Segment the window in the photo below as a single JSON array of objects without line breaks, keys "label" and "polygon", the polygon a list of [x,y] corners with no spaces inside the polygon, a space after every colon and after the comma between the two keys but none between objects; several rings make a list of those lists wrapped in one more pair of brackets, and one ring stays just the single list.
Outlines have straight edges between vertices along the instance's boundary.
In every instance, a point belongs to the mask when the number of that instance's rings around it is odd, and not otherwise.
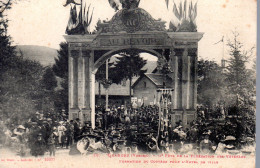
[{"label": "window", "polygon": [[122,86],[126,86],[126,80],[125,78],[122,82]]},{"label": "window", "polygon": [[146,86],[146,82],[144,82],[144,88],[148,87]]}]

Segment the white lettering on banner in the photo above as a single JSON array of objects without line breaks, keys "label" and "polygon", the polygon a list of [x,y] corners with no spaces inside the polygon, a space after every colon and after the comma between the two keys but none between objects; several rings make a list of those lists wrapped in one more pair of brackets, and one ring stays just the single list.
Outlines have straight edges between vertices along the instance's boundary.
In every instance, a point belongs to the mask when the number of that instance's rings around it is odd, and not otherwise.
[{"label": "white lettering on banner", "polygon": [[162,38],[121,38],[119,39],[100,39],[100,42],[101,46],[113,46],[117,45],[115,46],[130,45],[164,45],[164,39]]}]

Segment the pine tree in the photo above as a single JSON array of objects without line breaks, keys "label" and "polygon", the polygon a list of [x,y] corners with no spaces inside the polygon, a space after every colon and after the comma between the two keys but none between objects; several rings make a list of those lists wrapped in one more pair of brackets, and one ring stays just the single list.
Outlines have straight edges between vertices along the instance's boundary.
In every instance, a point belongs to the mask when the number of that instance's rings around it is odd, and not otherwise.
[{"label": "pine tree", "polygon": [[55,64],[54,64],[52,69],[53,69],[54,74],[60,78],[61,78],[61,89],[56,91],[55,94],[55,101],[54,103],[57,110],[60,111],[64,108],[67,113],[68,111],[68,45],[66,42],[62,42],[61,44],[60,42],[60,48],[58,51],[58,56],[59,57],[55,58]]},{"label": "pine tree", "polygon": [[53,66],[53,70],[56,76],[57,76],[63,79],[67,78],[68,74],[68,44],[66,42],[62,42],[61,44],[60,42],[60,49],[58,51],[58,56],[59,57],[55,58],[55,64]]},{"label": "pine tree", "polygon": [[234,35],[233,40],[228,42],[228,45],[230,49],[230,58],[228,62],[226,78],[228,83],[228,92],[226,94],[229,100],[231,100],[230,107],[233,108],[233,113],[238,117],[237,122],[240,128],[239,129],[237,137],[241,138],[243,133],[244,135],[254,137],[255,129],[256,113],[255,106],[256,104],[255,99],[256,93],[255,88],[256,84],[255,81],[255,77],[253,71],[246,68],[246,64],[249,58],[253,52],[253,48],[248,51],[243,51],[243,44],[239,41],[238,36],[239,38],[239,33],[235,32],[232,34]]},{"label": "pine tree", "polygon": [[234,102],[239,103],[236,101],[242,101],[242,103],[245,103],[249,97],[249,96],[253,94],[254,90],[253,89],[255,85],[254,81],[256,80],[252,79],[251,71],[246,68],[246,64],[250,55],[251,51],[243,51],[243,44],[239,41],[238,36],[239,38],[239,33],[235,32],[233,32],[234,38],[233,36],[233,41],[229,40],[228,45],[230,49],[230,56],[231,56],[228,61],[227,71],[226,78],[228,82],[228,87],[230,94],[230,96],[233,101]]},{"label": "pine tree", "polygon": [[13,46],[11,42],[11,38],[8,34],[7,32],[8,26],[8,19],[7,19],[3,16],[3,12],[1,12],[0,15],[0,75],[5,71],[10,68],[15,66],[17,61],[16,58],[15,46]]},{"label": "pine tree", "polygon": [[54,90],[57,86],[57,82],[56,77],[51,67],[46,67],[45,71],[42,78],[42,83],[44,88],[48,91],[54,92]]}]

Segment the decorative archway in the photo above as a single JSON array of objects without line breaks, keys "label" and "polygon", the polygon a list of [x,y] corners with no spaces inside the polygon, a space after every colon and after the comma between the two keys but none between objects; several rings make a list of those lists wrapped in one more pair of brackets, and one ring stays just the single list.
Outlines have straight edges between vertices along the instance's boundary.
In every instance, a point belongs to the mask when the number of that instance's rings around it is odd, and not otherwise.
[{"label": "decorative archway", "polygon": [[147,49],[141,48],[131,48],[125,47],[122,47],[109,51],[101,56],[95,63],[94,66],[93,73],[95,74],[100,66],[104,63],[105,63],[106,60],[110,58],[114,55],[124,51],[127,50],[131,49],[136,50],[139,52],[144,52],[148,53],[157,57],[163,57],[161,56],[163,55],[158,52],[154,50]]},{"label": "decorative archway", "polygon": [[102,23],[98,23],[98,34],[72,35],[68,35],[64,36],[69,46],[69,118],[72,119],[79,117],[83,121],[91,121],[93,129],[95,126],[95,73],[104,61],[120,51],[127,49],[136,49],[150,53],[158,57],[164,57],[169,61],[173,73],[169,74],[173,80],[172,88],[174,89],[172,100],[173,101],[171,113],[172,124],[180,118],[187,126],[187,119],[195,117],[196,106],[197,102],[197,58],[198,42],[202,37],[204,33],[192,32],[172,32],[166,31],[163,21],[154,19],[143,9],[138,8],[134,9],[123,9],[117,12],[109,22]]}]

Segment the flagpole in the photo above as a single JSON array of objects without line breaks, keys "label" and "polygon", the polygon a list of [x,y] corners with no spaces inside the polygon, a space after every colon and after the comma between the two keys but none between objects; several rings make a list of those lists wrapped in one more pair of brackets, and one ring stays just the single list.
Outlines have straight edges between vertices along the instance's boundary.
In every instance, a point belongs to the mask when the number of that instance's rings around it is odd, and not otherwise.
[{"label": "flagpole", "polygon": [[223,37],[223,41],[222,39],[223,47],[223,54],[222,59],[224,59],[224,35]]},{"label": "flagpole", "polygon": [[[105,106],[107,110],[108,108],[108,88],[106,88],[106,105]],[[106,79],[108,82],[108,58],[106,61]]]}]

